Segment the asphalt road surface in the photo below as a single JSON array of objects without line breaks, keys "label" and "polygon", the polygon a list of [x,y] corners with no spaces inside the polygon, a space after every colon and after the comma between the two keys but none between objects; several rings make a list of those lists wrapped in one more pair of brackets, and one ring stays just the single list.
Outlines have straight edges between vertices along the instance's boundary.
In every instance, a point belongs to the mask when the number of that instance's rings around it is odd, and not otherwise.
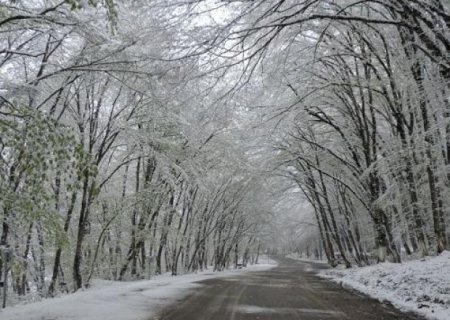
[{"label": "asphalt road surface", "polygon": [[313,270],[324,266],[281,258],[277,258],[278,266],[268,271],[251,272],[228,278],[213,279],[202,281],[203,286],[199,288],[186,298],[163,310],[160,315],[152,320],[284,320],[316,320],[321,319],[372,320],[403,319],[401,320],[423,319],[411,314],[403,314],[388,304],[384,304],[360,294],[346,290],[339,285],[315,276]]}]

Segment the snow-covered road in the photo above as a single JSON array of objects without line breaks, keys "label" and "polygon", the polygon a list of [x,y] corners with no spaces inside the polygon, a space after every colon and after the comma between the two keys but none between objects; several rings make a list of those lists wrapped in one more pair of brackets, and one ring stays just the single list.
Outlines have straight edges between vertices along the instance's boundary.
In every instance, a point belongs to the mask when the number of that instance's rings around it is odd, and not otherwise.
[{"label": "snow-covered road", "polygon": [[414,315],[401,313],[389,305],[381,303],[366,296],[357,294],[344,289],[340,286],[327,280],[316,277],[315,272],[319,269],[327,266],[283,258],[278,258],[279,265],[271,270],[202,281],[202,287],[196,288],[190,296],[164,309],[161,314],[150,320],[239,320],[299,320],[337,319],[356,320],[404,320],[421,319]]},{"label": "snow-covered road", "polygon": [[[344,270],[329,269],[326,264],[319,264],[309,261],[298,261],[286,258],[277,258],[278,266],[274,261],[264,260],[266,263],[239,270],[228,271],[217,273],[207,271],[200,273],[173,277],[169,275],[159,276],[147,281],[121,282],[95,281],[93,288],[72,294],[25,305],[20,305],[0,311],[0,320],[96,320],[100,319],[117,320],[247,320],[251,319],[268,320],[288,320],[292,319],[312,320],[323,319],[370,320],[421,319],[417,315],[402,313],[389,304],[381,303],[362,294],[347,290],[340,285],[340,283],[371,295],[381,301],[390,300],[399,308],[423,313],[430,319],[448,319],[449,311],[441,302],[448,302],[448,275],[446,271],[450,265],[450,253],[446,253],[438,257],[409,262],[404,264],[382,264],[374,266]],[[317,276],[318,272],[329,279],[324,279]],[[330,278],[339,284],[330,282]],[[425,296],[430,298],[423,302]]]}]

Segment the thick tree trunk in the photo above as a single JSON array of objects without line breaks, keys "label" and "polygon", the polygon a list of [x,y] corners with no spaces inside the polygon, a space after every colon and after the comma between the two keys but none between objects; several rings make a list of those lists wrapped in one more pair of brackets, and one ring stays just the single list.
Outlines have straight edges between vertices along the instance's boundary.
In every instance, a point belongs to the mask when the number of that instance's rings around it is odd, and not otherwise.
[{"label": "thick tree trunk", "polygon": [[[50,284],[48,289],[48,293],[51,297],[52,296],[55,290],[56,280],[57,282],[58,276],[58,272],[60,268],[61,260],[62,249],[60,245],[59,244],[55,254],[55,260],[54,260],[52,276]],[[75,205],[77,196],[77,193],[74,191],[72,194],[70,204],[67,213],[63,229],[65,234],[67,235]]]},{"label": "thick tree trunk", "polygon": [[82,248],[85,237],[87,233],[87,228],[91,203],[92,199],[92,193],[94,185],[93,181],[90,186],[90,182],[89,173],[87,169],[85,169],[84,176],[81,204],[76,241],[76,246],[74,256],[73,268],[74,290],[76,291],[83,287],[82,272],[81,273],[82,263]]}]

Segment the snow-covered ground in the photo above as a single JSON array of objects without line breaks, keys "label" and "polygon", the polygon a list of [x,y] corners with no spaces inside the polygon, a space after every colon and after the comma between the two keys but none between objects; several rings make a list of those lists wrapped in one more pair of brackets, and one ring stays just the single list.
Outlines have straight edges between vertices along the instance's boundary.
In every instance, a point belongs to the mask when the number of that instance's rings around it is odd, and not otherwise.
[{"label": "snow-covered ground", "polygon": [[258,271],[267,270],[275,267],[277,263],[265,257],[260,264],[249,266],[243,269],[215,272],[207,271],[174,277],[169,275],[162,275],[149,280],[130,282],[95,281],[92,288],[72,294],[25,305],[20,305],[5,309],[0,311],[0,319],[5,320],[97,320],[101,319],[116,320],[147,320],[162,308],[186,296],[193,289],[202,285],[198,281],[214,278],[232,276],[251,271]]},{"label": "snow-covered ground", "polygon": [[321,271],[320,276],[331,279],[336,282],[341,283],[344,287],[348,287],[367,294],[381,301],[389,301],[397,308],[404,311],[412,311],[423,315],[430,319],[450,320],[450,252],[445,252],[437,257],[429,257],[424,259],[406,262],[401,264],[386,263],[360,268],[355,268],[344,270],[335,269]]}]

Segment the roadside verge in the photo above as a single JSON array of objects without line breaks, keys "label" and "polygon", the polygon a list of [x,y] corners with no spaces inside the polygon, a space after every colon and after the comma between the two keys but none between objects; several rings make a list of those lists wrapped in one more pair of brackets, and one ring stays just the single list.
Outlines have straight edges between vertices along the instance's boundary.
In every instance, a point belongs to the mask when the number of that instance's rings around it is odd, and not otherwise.
[{"label": "roadside verge", "polygon": [[338,283],[347,288],[351,288],[368,295],[383,302],[388,301],[398,309],[407,312],[414,312],[422,315],[429,319],[442,320],[446,320],[450,319],[450,252],[444,252],[440,256],[405,262],[400,264],[388,263],[384,263],[366,267],[346,269],[329,269],[320,271],[318,275]]},{"label": "roadside verge", "polygon": [[232,276],[249,272],[268,270],[276,266],[276,262],[264,257],[261,264],[252,265],[242,269],[213,272],[208,270],[194,274],[189,274],[177,276],[172,276],[168,274],[157,276],[150,280],[127,282],[121,282],[98,280],[94,281],[92,288],[67,295],[24,305],[18,305],[0,311],[0,319],[17,320],[72,320],[76,319],[91,320],[105,319],[112,320],[142,320],[152,318],[161,308],[177,302],[194,290],[202,285],[197,282],[208,279]]}]

